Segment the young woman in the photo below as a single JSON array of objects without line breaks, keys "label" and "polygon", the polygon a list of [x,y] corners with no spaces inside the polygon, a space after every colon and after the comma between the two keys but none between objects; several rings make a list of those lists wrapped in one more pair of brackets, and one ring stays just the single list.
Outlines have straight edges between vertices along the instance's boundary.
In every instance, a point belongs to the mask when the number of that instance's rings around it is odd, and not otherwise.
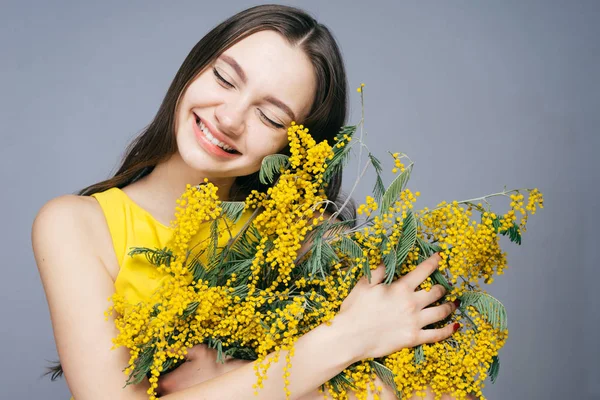
[{"label": "young woman", "polygon": [[[344,124],[347,112],[347,82],[340,52],[329,30],[299,9],[272,5],[250,8],[221,23],[196,44],[177,73],[152,123],[129,147],[119,170],[112,178],[82,190],[78,195],[65,195],[47,202],[38,213],[32,228],[33,249],[49,305],[56,344],[68,385],[75,399],[145,399],[148,382],[123,388],[124,376],[122,370],[130,358],[126,349],[111,350],[111,339],[118,334],[114,325],[103,320],[108,297],[116,291],[133,299],[145,298],[158,283],[148,269],[126,256],[126,249],[136,243],[160,247],[168,238],[175,203],[188,183],[197,184],[207,178],[218,186],[221,199],[241,199],[252,189],[261,189],[256,176],[264,156],[287,150],[287,128],[293,120],[308,126],[316,140],[332,139]],[[425,330],[421,328],[448,316],[456,307],[451,303],[428,308],[445,293],[440,285],[427,292],[414,289],[436,269],[441,257],[434,255],[405,277],[389,286],[382,285],[383,267],[374,271],[372,282],[362,281],[353,289],[331,326],[320,326],[300,338],[296,345],[289,388],[295,399],[323,398],[316,389],[356,360],[389,354],[402,348],[447,339],[453,332],[453,326]],[[252,386],[256,380],[253,363],[233,360],[217,366],[213,353],[201,345],[191,349],[188,362],[163,378],[159,388],[164,399],[256,399]],[[258,399],[284,399],[282,373],[285,356],[273,363]],[[336,200],[341,179],[339,175],[329,187],[329,199]]]}]

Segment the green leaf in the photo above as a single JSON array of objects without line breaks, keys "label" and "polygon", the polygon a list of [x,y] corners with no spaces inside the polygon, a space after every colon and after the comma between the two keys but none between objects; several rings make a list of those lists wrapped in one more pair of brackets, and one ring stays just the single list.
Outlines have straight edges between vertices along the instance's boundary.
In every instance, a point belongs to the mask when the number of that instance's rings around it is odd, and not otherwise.
[{"label": "green leaf", "polygon": [[425,361],[425,357],[422,344],[415,347],[414,357],[416,365],[417,364],[419,364]]},{"label": "green leaf", "polygon": [[507,329],[507,317],[505,308],[502,303],[490,295],[485,293],[472,291],[467,291],[460,297],[461,303],[461,310],[466,310],[468,306],[473,306],[478,312],[484,316],[491,325],[496,329],[505,330]]},{"label": "green leaf", "polygon": [[163,362],[163,370],[161,374],[165,374],[173,369],[175,369],[171,367],[176,367],[177,365],[175,364],[179,361],[173,358],[170,358]]},{"label": "green leaf", "polygon": [[[385,235],[380,235],[382,240],[380,246],[380,250],[383,256],[382,257],[383,263],[385,266],[385,278],[384,283],[388,285],[392,283],[393,279],[395,276],[397,255],[394,247],[392,245],[388,250],[389,238]],[[383,252],[387,250],[387,254]]]},{"label": "green leaf", "polygon": [[217,253],[218,246],[219,232],[219,217],[211,222],[210,227],[210,232],[208,248],[209,254],[208,252],[209,268],[207,269],[211,269],[217,265],[220,260],[216,257]]},{"label": "green leaf", "polygon": [[384,183],[380,175],[376,176],[375,184],[373,190],[373,194],[374,198],[377,203],[380,203],[385,191],[385,188]]},{"label": "green leaf", "polygon": [[256,227],[252,225],[250,225],[243,234],[239,236],[237,242],[236,240],[228,251],[236,259],[248,259],[256,257],[256,247],[260,241],[262,237]]},{"label": "green leaf", "polygon": [[369,158],[374,168],[376,173],[376,177],[375,184],[373,190],[373,195],[376,202],[378,203],[380,202],[385,191],[385,186],[381,177],[381,173],[383,170],[380,160],[375,157],[372,153],[369,153]]},{"label": "green leaf", "polygon": [[245,282],[251,274],[251,270],[250,267],[253,262],[253,258],[248,258],[250,259],[245,259],[232,261],[228,261],[221,264],[220,268],[222,269],[223,273],[222,272],[223,278],[220,284],[225,285],[226,280],[230,278],[232,274],[236,273],[236,282]]},{"label": "green leaf", "polygon": [[[333,146],[333,150],[334,154],[327,162],[327,166],[326,170],[324,174],[324,180],[329,183],[331,177],[337,174],[348,160],[348,157],[353,143],[352,141],[341,147]],[[343,126],[336,137],[337,140],[342,140],[347,141],[343,139],[344,135],[353,136],[358,126]]]},{"label": "green leaf", "polygon": [[381,173],[383,170],[382,165],[380,160],[375,157],[372,153],[369,153],[368,155],[372,165],[377,173]]},{"label": "green leaf", "polygon": [[193,276],[193,281],[200,281],[198,280],[208,281],[210,286],[214,286],[216,283],[216,273],[210,273],[206,268],[202,262],[198,258],[194,258],[188,265],[188,269],[189,268]]},{"label": "green leaf", "polygon": [[308,268],[311,276],[315,276],[319,272],[324,275],[320,261],[321,258],[323,239],[321,236],[316,236],[311,246],[311,253],[307,263]]},{"label": "green leaf", "polygon": [[311,245],[311,253],[307,263],[307,267],[311,276],[317,275],[317,272],[324,276],[329,274],[331,265],[335,261],[340,261],[330,244],[323,240],[323,236],[315,236],[313,243]]},{"label": "green leaf", "polygon": [[493,356],[492,358],[492,362],[488,371],[488,375],[490,378],[492,383],[495,383],[499,373],[500,365],[499,357],[497,356]]},{"label": "green leaf", "polygon": [[363,251],[361,247],[352,239],[343,235],[338,242],[336,242],[337,246],[342,253],[349,257],[354,264],[356,262],[355,259],[363,257]]},{"label": "green leaf", "polygon": [[394,380],[394,373],[388,368],[384,365],[374,360],[369,361],[369,363],[377,375],[383,382],[389,386],[394,389],[397,398],[401,400],[402,396],[400,392],[399,392],[396,384]]},{"label": "green leaf", "polygon": [[[356,265],[357,262],[356,259],[363,259],[364,255],[362,249],[355,241],[348,237],[342,236],[340,240],[336,242],[338,250],[351,259],[351,262]],[[368,277],[369,282],[371,278],[371,271],[369,266],[368,257],[363,263],[362,267],[364,275]]]},{"label": "green leaf", "polygon": [[217,350],[217,354],[216,361],[217,363],[224,364],[225,361],[225,357],[221,340],[220,340],[213,338],[209,338],[208,343],[208,347]]},{"label": "green leaf", "polygon": [[223,201],[221,204],[222,214],[226,217],[233,223],[237,223],[243,214],[245,206],[245,202],[241,201]]},{"label": "green leaf", "polygon": [[519,227],[515,224],[513,222],[513,224],[509,229],[505,231],[501,231],[501,235],[502,234],[506,236],[508,234],[510,240],[515,243],[519,245],[521,245],[521,236]]},{"label": "green leaf", "polygon": [[429,257],[434,253],[438,251],[438,246],[433,245],[428,242],[420,237],[417,237],[416,242],[416,243],[419,247],[424,258],[428,258]]},{"label": "green leaf", "polygon": [[273,154],[267,156],[263,158],[259,174],[259,178],[260,182],[266,185],[273,183],[275,175],[280,173],[281,170],[286,168],[289,162],[289,157],[285,155],[279,154]]},{"label": "green leaf", "polygon": [[354,383],[353,379],[343,372],[342,372],[330,379],[328,382],[332,387],[333,391],[338,394],[344,389],[351,388],[356,390],[357,389]]},{"label": "green leaf", "polygon": [[157,248],[153,249],[142,247],[131,247],[128,255],[132,257],[136,255],[144,255],[149,263],[153,265],[158,266],[163,265],[170,266],[170,263],[174,257],[171,251],[166,247],[162,249]]},{"label": "green leaf", "polygon": [[434,285],[439,284],[443,286],[447,291],[451,291],[452,287],[448,282],[446,278],[443,274],[439,269],[437,269],[429,276],[432,280]]},{"label": "green leaf", "polygon": [[380,214],[388,213],[389,207],[393,205],[398,199],[401,193],[405,188],[406,184],[409,179],[413,164],[411,162],[406,168],[406,169],[395,178],[385,192],[382,198],[380,206]]},{"label": "green leaf", "polygon": [[234,288],[233,292],[229,293],[232,297],[237,296],[241,298],[242,300],[246,298],[248,294],[249,290],[248,285],[246,284],[242,284],[235,287]]},{"label": "green leaf", "polygon": [[199,305],[199,302],[190,302],[186,308],[183,313],[180,317],[181,319],[185,319],[191,315],[195,313]]},{"label": "green leaf", "polygon": [[494,229],[495,233],[498,233],[499,229],[501,225],[501,222],[499,217],[495,217],[492,222],[492,225]]},{"label": "green leaf", "polygon": [[342,236],[342,235],[347,233],[347,231],[355,226],[356,220],[346,220],[344,221],[332,220],[336,222],[329,222],[326,218],[323,222],[318,225],[313,229],[306,234],[304,241],[307,242],[312,241],[314,237],[318,236],[329,237],[333,237],[338,235]]},{"label": "green leaf", "polygon": [[150,342],[145,347],[140,353],[138,357],[135,362],[135,366],[133,370],[129,375],[125,386],[132,384],[137,384],[141,382],[146,376],[150,369],[153,363],[154,354],[156,350],[154,343]]},{"label": "green leaf", "polygon": [[396,261],[396,265],[399,267],[405,260],[408,254],[414,246],[417,238],[417,225],[415,217],[411,210],[408,210],[406,217],[403,222],[402,233],[401,237],[400,237],[396,253],[397,258]]},{"label": "green leaf", "polygon": [[[516,244],[521,245],[522,238],[520,232],[519,226],[517,224],[513,223],[509,229],[505,230],[499,230],[501,225],[501,221],[499,217],[497,217],[492,220],[492,225],[496,233],[499,233],[505,236],[508,235],[510,240]],[[482,218],[483,221],[483,215]]]},{"label": "green leaf", "polygon": [[337,255],[334,250],[328,242],[324,242],[322,248],[322,262],[330,267],[332,263],[336,263],[340,261]]}]

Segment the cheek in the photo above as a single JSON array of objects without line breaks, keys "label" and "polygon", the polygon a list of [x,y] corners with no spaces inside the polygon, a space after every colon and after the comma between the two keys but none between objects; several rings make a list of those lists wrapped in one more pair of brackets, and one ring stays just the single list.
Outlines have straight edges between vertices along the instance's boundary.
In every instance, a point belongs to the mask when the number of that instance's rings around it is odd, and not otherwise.
[{"label": "cheek", "polygon": [[255,170],[257,171],[260,169],[262,162],[263,158],[269,155],[275,154],[280,152],[287,144],[287,134],[284,138],[273,135],[264,135],[264,140],[255,140],[253,144],[253,148],[251,151],[255,158],[253,162]]},{"label": "cheek", "polygon": [[[252,140],[254,152],[253,153],[260,156],[262,158],[268,155],[278,153],[288,145],[287,131],[283,132],[276,132],[267,130],[263,130],[260,132],[255,132],[255,134],[251,135],[254,139]],[[248,130],[252,130],[252,127],[248,125]]]}]

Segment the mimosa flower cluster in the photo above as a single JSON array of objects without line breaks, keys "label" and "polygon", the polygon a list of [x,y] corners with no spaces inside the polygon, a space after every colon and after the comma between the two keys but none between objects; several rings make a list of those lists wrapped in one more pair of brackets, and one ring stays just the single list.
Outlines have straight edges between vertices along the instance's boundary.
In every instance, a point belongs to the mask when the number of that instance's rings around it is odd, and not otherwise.
[{"label": "mimosa flower cluster", "polygon": [[[357,281],[383,263],[386,270],[385,285],[401,277],[438,250],[443,258],[440,268],[421,285],[420,290],[428,290],[435,284],[443,284],[449,293],[441,302],[461,299],[460,309],[447,319],[427,328],[436,328],[458,321],[462,328],[446,341],[402,350],[382,358],[358,361],[322,386],[324,398],[346,399],[351,391],[360,399],[366,399],[368,390],[379,394],[374,382],[376,376],[396,391],[398,398],[414,393],[423,395],[426,387],[432,388],[438,400],[446,392],[461,400],[471,393],[481,397],[486,377],[496,378],[499,366],[498,352],[508,337],[506,314],[501,303],[480,289],[506,270],[506,255],[498,245],[501,234],[520,244],[528,217],[544,206],[542,194],[536,189],[517,189],[463,201],[443,202],[433,209],[413,210],[420,193],[406,188],[413,164],[404,153],[392,153],[394,179],[386,188],[381,177],[382,163],[367,148],[362,133],[363,120],[357,125],[342,128],[333,145],[315,141],[304,126],[292,123],[288,130],[290,157],[279,154],[266,157],[260,172],[261,181],[273,184],[265,193],[253,191],[244,202],[219,201],[216,187],[207,181],[197,186],[189,185],[178,203],[173,237],[166,249],[134,248],[129,255],[144,256],[157,267],[159,288],[149,300],[134,304],[115,294],[108,314],[113,313],[119,333],[114,346],[124,346],[131,350],[128,385],[149,377],[149,399],[155,399],[159,376],[177,367],[185,359],[188,348],[204,343],[217,350],[220,362],[227,356],[255,361],[256,391],[260,391],[271,364],[285,351],[285,397],[292,397],[287,387],[296,339],[316,327],[330,322]],[[325,194],[330,179],[344,164],[354,144],[358,144],[358,165],[374,169],[377,177],[373,193],[357,208],[357,220],[341,220],[342,208],[349,205],[332,203]],[[490,198],[503,196],[510,200],[510,209],[501,216],[491,211]],[[354,135],[360,126],[361,136]],[[363,84],[358,91],[363,97]]]}]

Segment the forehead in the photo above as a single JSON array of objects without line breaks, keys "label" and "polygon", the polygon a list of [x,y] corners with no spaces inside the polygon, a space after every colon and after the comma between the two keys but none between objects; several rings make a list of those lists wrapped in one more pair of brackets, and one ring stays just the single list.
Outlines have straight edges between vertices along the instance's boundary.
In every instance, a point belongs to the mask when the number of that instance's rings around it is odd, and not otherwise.
[{"label": "forehead", "polygon": [[[262,96],[273,96],[290,106],[297,116],[306,115],[313,101],[316,89],[316,80],[312,63],[302,49],[298,47],[292,47],[279,33],[272,31],[259,31],[241,40],[222,53],[234,59],[241,67],[247,78],[247,87]],[[220,62],[231,71],[234,77],[238,77],[227,63]]]}]

